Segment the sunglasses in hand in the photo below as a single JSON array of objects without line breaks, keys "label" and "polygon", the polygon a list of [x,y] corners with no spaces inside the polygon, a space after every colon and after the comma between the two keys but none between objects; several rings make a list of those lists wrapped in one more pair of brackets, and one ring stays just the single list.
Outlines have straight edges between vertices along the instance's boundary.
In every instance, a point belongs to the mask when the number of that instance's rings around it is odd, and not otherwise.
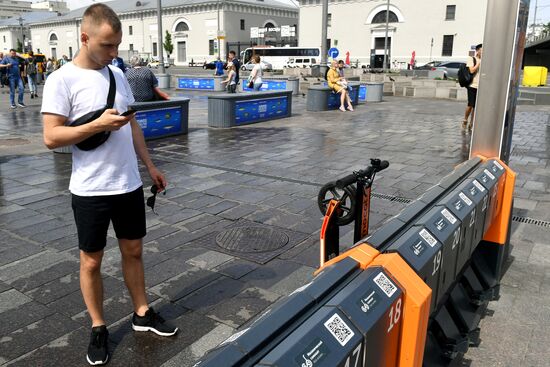
[{"label": "sunglasses in hand", "polygon": [[[154,184],[151,188],[150,190],[153,195],[154,196],[149,197],[146,202],[146,205],[152,209],[153,213],[157,214],[158,215],[155,211],[154,208],[156,200],[157,192],[158,194],[159,190],[158,186]],[[166,195],[166,189],[164,189],[162,193],[164,195]]]}]

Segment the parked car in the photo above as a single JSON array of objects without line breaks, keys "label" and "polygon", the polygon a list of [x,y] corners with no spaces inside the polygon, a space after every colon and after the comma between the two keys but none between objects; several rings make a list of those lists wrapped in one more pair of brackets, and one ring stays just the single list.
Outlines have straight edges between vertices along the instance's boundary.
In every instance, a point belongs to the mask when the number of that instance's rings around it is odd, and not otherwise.
[{"label": "parked car", "polygon": [[432,61],[423,65],[414,67],[415,70],[431,70],[438,66],[443,62],[439,61]]},{"label": "parked car", "polygon": [[437,66],[433,69],[431,70],[442,70],[444,73],[444,79],[451,78],[455,78],[455,80],[458,76],[458,72],[460,67],[466,63],[463,62],[443,62]]},{"label": "parked car", "polygon": [[[216,68],[216,60],[206,63],[204,63],[202,67],[206,70],[208,69],[215,70]],[[225,69],[227,68],[227,64],[225,61],[223,64],[223,68]]]},{"label": "parked car", "polygon": [[[273,70],[272,64],[268,62],[264,61],[260,61],[260,64],[262,68],[262,70],[266,71],[270,71]],[[250,71],[252,70],[255,64],[251,62],[249,62],[241,66],[241,70],[246,71],[244,70]]]},{"label": "parked car", "polygon": [[289,58],[287,64],[283,67],[288,68],[305,68],[317,63],[317,60],[314,58]]},{"label": "parked car", "polygon": [[[160,62],[157,60],[152,60],[154,61],[151,61],[146,65],[150,68],[155,68],[155,69],[159,67],[160,66]],[[165,61],[164,63],[164,67],[167,68],[170,66],[168,62]]]}]

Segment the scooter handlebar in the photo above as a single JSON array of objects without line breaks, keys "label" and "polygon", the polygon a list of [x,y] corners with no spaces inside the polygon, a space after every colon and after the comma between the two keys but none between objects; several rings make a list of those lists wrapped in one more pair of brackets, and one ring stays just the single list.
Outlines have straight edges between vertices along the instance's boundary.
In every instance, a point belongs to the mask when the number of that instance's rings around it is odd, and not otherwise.
[{"label": "scooter handlebar", "polygon": [[389,167],[389,162],[385,160],[381,161],[372,159],[371,161],[372,165],[363,170],[358,171],[344,177],[336,181],[336,187],[341,189],[354,183],[361,177],[365,178],[369,178],[375,173],[383,170]]}]

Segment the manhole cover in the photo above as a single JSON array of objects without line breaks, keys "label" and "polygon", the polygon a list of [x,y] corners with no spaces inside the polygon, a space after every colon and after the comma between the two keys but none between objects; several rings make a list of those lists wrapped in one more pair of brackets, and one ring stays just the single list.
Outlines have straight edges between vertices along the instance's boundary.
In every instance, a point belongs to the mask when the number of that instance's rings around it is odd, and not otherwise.
[{"label": "manhole cover", "polygon": [[0,146],[10,147],[11,146],[25,145],[30,143],[30,141],[26,139],[18,138],[7,138],[3,139],[0,139]]},{"label": "manhole cover", "polygon": [[289,238],[284,232],[270,228],[255,226],[249,227],[241,227],[229,229],[221,232],[216,236],[216,244],[223,249],[241,252],[251,252],[255,253],[273,251],[281,248],[287,245]]}]

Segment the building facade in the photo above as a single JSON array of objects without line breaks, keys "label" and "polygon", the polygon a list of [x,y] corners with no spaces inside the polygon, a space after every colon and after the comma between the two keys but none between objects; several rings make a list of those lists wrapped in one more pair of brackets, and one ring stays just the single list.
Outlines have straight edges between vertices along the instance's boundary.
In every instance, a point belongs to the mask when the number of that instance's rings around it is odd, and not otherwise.
[{"label": "building facade", "polygon": [[[487,0],[469,0],[455,1],[425,0],[420,3],[409,0],[390,0],[389,5],[389,25],[387,31],[388,58],[389,68],[406,68],[410,62],[414,51],[416,64],[420,65],[432,61],[464,61],[472,52],[472,47],[482,42],[486,16]],[[357,62],[377,68],[383,67],[385,49],[387,2],[367,0],[329,0],[328,14],[327,45],[338,49],[340,53],[339,58],[345,58],[348,51],[351,63]],[[299,45],[321,47],[321,40],[322,7],[321,0],[299,0],[300,5],[299,30]]]},{"label": "building facade", "polygon": [[48,0],[31,3],[32,2],[17,0],[0,0],[0,19],[7,19],[13,17],[19,17],[22,13],[31,12],[35,10],[50,11],[65,13],[69,11],[66,2],[62,1],[52,1]]},{"label": "building facade", "polygon": [[0,19],[0,51],[5,53],[10,49],[20,49],[28,50],[32,49],[31,34],[29,24],[39,21],[41,21],[58,17],[58,13],[47,11],[33,11],[31,12],[25,12],[18,14],[14,17],[6,19]]},{"label": "building facade", "polygon": [[[233,44],[239,42],[245,45],[250,43],[250,27],[263,27],[267,24],[281,25],[296,24],[298,20],[298,7],[286,4],[273,0],[237,0],[233,1],[201,0],[182,1],[178,0],[163,0],[162,19],[163,39],[167,31],[171,36],[174,48],[170,57],[176,65],[187,65],[192,62],[199,63],[212,60],[219,55],[223,57],[227,54],[226,43]],[[124,59],[135,54],[147,59],[155,59],[158,55],[158,36],[156,2],[148,2],[121,0],[115,0],[107,4],[118,14],[122,24],[123,34],[122,42],[119,48],[119,53]],[[49,57],[60,58],[63,54],[72,57],[80,47],[79,37],[81,21],[85,8],[80,8],[59,17],[30,25],[32,44],[36,52],[44,53]]]}]

